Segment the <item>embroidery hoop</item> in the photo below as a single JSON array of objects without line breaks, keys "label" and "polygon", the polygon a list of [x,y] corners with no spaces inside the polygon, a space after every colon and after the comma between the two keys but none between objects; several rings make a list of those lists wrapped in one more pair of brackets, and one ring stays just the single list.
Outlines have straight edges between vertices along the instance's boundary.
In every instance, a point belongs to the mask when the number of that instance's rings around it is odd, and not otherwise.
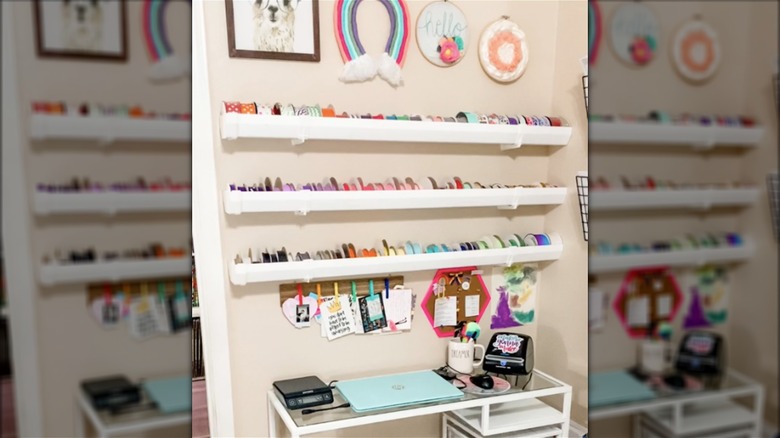
[{"label": "embroidery hoop", "polygon": [[[509,16],[502,16],[501,18],[488,25],[482,33],[479,42],[479,57],[481,66],[487,75],[498,82],[507,83],[517,80],[525,71],[528,61],[528,50],[524,33],[517,24],[509,20]],[[501,61],[497,52],[491,61],[491,44],[496,44],[494,39],[500,35],[504,35],[508,32],[514,38],[514,42],[515,57],[520,57],[514,70],[510,71],[504,71],[494,64],[495,59]],[[501,49],[494,46],[496,50]]]},{"label": "embroidery hoop", "polygon": [[345,64],[339,79],[346,83],[367,81],[378,75],[394,87],[402,85],[403,81],[401,71],[408,46],[409,24],[409,14],[405,0],[379,0],[388,12],[391,27],[389,37],[383,52],[376,61],[371,56],[367,54],[360,41],[357,22],[357,9],[363,0],[337,0],[334,9],[334,26],[337,43],[343,60]]},{"label": "embroidery hoop", "polygon": [[[147,76],[154,81],[163,81],[191,75],[191,63],[189,57],[179,57],[174,53],[168,38],[164,15],[170,0],[144,0],[142,7],[142,21],[145,44],[150,57],[153,62]],[[191,7],[191,0],[187,0]]]},{"label": "embroidery hoop", "polygon": [[[639,2],[623,3],[618,6],[612,15],[610,23],[609,44],[617,58],[626,65],[639,68],[648,66],[656,59],[660,44],[659,43],[661,36],[661,28],[657,15],[646,5]],[[641,30],[647,30],[641,37],[650,37],[654,39],[655,48],[649,47],[651,54],[649,60],[641,63],[632,58],[631,49],[633,41],[627,40],[628,36],[626,32],[617,32],[614,27],[618,19],[621,19],[635,25],[640,25]],[[631,37],[638,36],[633,32],[629,32]]]},{"label": "embroidery hoop", "polygon": [[[721,60],[720,46],[716,32],[710,25],[702,21],[698,16],[687,22],[678,30],[672,41],[672,60],[679,74],[685,79],[695,82],[702,82],[711,78],[716,72]],[[698,62],[693,57],[694,43],[690,38],[694,38],[706,45],[706,61]]]},{"label": "embroidery hoop", "polygon": [[[470,30],[465,15],[460,8],[449,0],[436,0],[424,6],[422,10],[417,17],[415,29],[415,35],[418,48],[425,59],[432,64],[439,67],[450,67],[459,63],[465,56],[468,50],[468,45],[470,38]],[[424,15],[434,9],[443,7],[450,8],[450,11],[453,15],[453,20],[457,22],[464,22],[466,26],[459,36],[463,42],[463,48],[460,52],[460,57],[454,62],[448,63],[441,60],[438,53],[434,54],[428,51],[432,48],[423,46],[428,38],[421,38],[421,33],[420,29],[421,23],[426,18]],[[436,43],[438,46],[438,40],[442,37],[438,37]],[[451,37],[454,35],[445,35]]]},{"label": "embroidery hoop", "polygon": [[589,32],[588,36],[589,50],[589,64],[595,64],[597,57],[601,40],[602,25],[601,12],[597,0],[588,0],[589,14],[588,13],[589,20]]}]

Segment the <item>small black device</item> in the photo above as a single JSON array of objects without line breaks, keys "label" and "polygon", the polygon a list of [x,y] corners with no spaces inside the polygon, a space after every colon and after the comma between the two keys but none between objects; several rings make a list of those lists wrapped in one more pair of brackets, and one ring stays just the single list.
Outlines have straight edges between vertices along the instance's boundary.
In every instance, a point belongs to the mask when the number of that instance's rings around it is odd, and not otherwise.
[{"label": "small black device", "polygon": [[492,377],[488,375],[479,375],[470,377],[470,381],[475,385],[483,389],[488,390],[492,389],[494,386],[494,381]]},{"label": "small black device", "polygon": [[120,375],[116,375],[82,381],[81,386],[83,390],[88,397],[92,404],[97,410],[108,409],[114,409],[127,406],[133,404],[139,403],[141,399],[141,394],[138,386],[131,383],[127,377]]},{"label": "small black device", "polygon": [[494,333],[486,348],[485,359],[482,367],[485,372],[508,375],[527,375],[532,372],[534,364],[533,342],[531,337],[526,335],[506,332]]},{"label": "small black device", "polygon": [[722,336],[713,332],[699,331],[694,331],[685,334],[680,344],[677,358],[675,368],[680,372],[688,374],[704,376],[720,376],[724,369],[724,342]]},{"label": "small black device", "polygon": [[686,384],[684,377],[678,374],[673,374],[663,378],[664,382],[670,387],[676,389],[681,389],[685,388]]},{"label": "small black device", "polygon": [[333,403],[333,394],[331,388],[314,375],[286,380],[277,381],[272,384],[282,396],[288,409],[300,409]]}]

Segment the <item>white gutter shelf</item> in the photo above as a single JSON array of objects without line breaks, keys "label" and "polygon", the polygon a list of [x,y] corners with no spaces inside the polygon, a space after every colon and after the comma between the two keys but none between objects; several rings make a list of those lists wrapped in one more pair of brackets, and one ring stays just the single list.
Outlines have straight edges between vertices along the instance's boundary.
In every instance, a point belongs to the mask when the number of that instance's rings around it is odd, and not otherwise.
[{"label": "white gutter shelf", "polygon": [[467,266],[507,266],[518,263],[558,260],[563,250],[563,245],[559,235],[552,233],[550,237],[553,244],[545,246],[522,247],[410,255],[329,260],[311,260],[290,262],[253,264],[229,262],[229,271],[231,282],[235,285],[244,285],[250,283],[284,281],[301,281],[306,282],[324,279],[371,275],[387,275],[399,272],[408,272]]},{"label": "white gutter shelf", "polygon": [[421,121],[386,120],[296,116],[266,116],[251,114],[221,114],[221,138],[228,140],[243,138],[282,139],[290,140],[293,145],[301,144],[308,140],[335,140],[385,142],[495,144],[500,146],[502,150],[515,149],[525,145],[564,146],[568,144],[572,131],[571,127],[565,126],[559,127],[516,125],[499,125]]},{"label": "white gutter shelf", "polygon": [[104,145],[117,141],[181,142],[183,144],[189,144],[191,136],[191,122],[187,120],[175,120],[153,119],[107,116],[71,116],[63,115],[31,114],[30,135],[33,140],[92,140]]},{"label": "white gutter shelf", "polygon": [[59,284],[74,283],[85,283],[102,281],[115,282],[126,280],[170,277],[191,275],[191,259],[186,257],[166,258],[139,260],[125,260],[90,263],[57,264],[53,263],[41,265],[39,273],[40,282],[47,286]]},{"label": "white gutter shelf", "polygon": [[752,205],[757,201],[759,194],[759,188],[735,188],[733,189],[702,189],[660,190],[591,190],[589,200],[591,209],[597,211],[630,210],[661,209],[675,209],[680,208],[687,209],[704,210],[715,207],[735,207]]},{"label": "white gutter shelf", "polygon": [[594,274],[623,271],[636,268],[643,268],[663,266],[678,267],[683,267],[687,266],[696,267],[711,263],[730,263],[743,261],[749,259],[754,253],[754,246],[748,242],[740,246],[683,250],[657,251],[641,253],[598,255],[590,255],[589,260],[589,273]]},{"label": "white gutter shelf", "polygon": [[689,146],[699,149],[708,149],[719,146],[744,147],[752,147],[758,144],[764,135],[764,127],[734,127],[666,124],[650,122],[614,122],[592,121],[588,125],[589,140],[596,144],[618,143],[622,145],[631,146],[644,144]]},{"label": "white gutter shelf", "polygon": [[567,188],[500,188],[496,189],[429,190],[369,191],[332,191],[248,192],[226,189],[223,194],[224,211],[229,214],[237,214],[259,212],[293,212],[300,215],[315,211],[395,210],[406,209],[425,209],[467,207],[497,207],[501,209],[513,209],[523,205],[557,205],[563,203]]},{"label": "white gutter shelf", "polygon": [[37,192],[33,194],[33,210],[37,215],[60,214],[112,214],[132,212],[154,212],[187,211],[191,210],[191,191],[186,189],[181,191],[115,192],[94,192],[60,193]]}]

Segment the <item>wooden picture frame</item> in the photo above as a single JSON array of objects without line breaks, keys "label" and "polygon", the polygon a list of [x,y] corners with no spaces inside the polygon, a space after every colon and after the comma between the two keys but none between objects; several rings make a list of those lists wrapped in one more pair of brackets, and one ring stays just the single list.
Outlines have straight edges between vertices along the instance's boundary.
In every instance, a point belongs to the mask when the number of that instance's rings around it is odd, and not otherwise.
[{"label": "wooden picture frame", "polygon": [[33,7],[37,56],[41,58],[62,58],[126,62],[128,55],[127,23],[126,1],[122,0],[111,2],[99,2],[96,7],[94,2],[81,0],[57,1],[33,0]]},{"label": "wooden picture frame", "polygon": [[[312,62],[320,62],[319,7],[319,0],[225,0],[229,58],[267,59]],[[262,38],[259,34],[259,22],[265,23],[264,27],[268,36],[273,32],[274,37]],[[235,21],[235,16],[247,17],[239,26]],[[311,16],[311,27],[308,24],[307,16]],[[284,5],[295,4],[294,9]],[[276,7],[275,13],[270,11]],[[263,50],[264,44],[268,49]]]}]

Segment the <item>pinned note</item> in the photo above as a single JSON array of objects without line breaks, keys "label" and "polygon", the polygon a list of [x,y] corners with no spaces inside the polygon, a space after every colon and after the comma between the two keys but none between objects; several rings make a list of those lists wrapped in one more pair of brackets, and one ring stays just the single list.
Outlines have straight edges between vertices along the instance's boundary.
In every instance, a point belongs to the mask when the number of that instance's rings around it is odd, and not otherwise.
[{"label": "pinned note", "polygon": [[457,297],[451,296],[445,297],[437,298],[435,302],[434,317],[434,327],[449,326],[455,326],[457,323]]},{"label": "pinned note", "polygon": [[628,302],[628,325],[631,327],[645,327],[649,325],[650,312],[649,311],[649,298],[645,296],[631,298]]},{"label": "pinned note", "polygon": [[409,289],[394,289],[387,292],[387,297],[384,302],[385,312],[388,323],[388,327],[382,330],[388,332],[402,331],[411,329],[412,306],[412,291]]},{"label": "pinned note", "polygon": [[350,306],[350,297],[345,295],[340,296],[336,306],[328,305],[322,306],[321,310],[324,326],[326,330],[326,335],[329,340],[333,340],[356,332],[355,323]]},{"label": "pinned note", "polygon": [[469,295],[465,297],[465,316],[467,317],[478,316],[480,311],[480,295]]},{"label": "pinned note", "polygon": [[656,316],[660,318],[666,318],[670,316],[672,310],[672,306],[673,298],[671,295],[661,295],[656,298]]}]

